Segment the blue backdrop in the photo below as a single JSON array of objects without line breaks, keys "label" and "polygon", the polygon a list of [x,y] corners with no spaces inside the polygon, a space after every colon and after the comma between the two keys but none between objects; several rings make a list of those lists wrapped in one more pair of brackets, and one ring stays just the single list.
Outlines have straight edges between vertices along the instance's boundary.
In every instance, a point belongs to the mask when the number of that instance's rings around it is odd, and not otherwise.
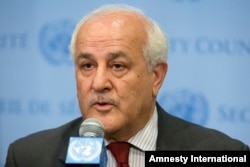
[{"label": "blue backdrop", "polygon": [[159,101],[167,111],[185,119],[208,127],[217,129],[250,145],[250,73],[250,21],[250,0],[158,0],[139,1],[129,0],[124,1],[104,0],[100,1],[96,0],[89,1],[51,0],[36,1],[28,0],[0,0],[0,126],[0,166],[4,165],[8,145],[16,139],[37,131],[58,126],[80,116],[76,96],[73,66],[67,49],[73,28],[82,16],[100,5],[108,3],[126,3],[141,8],[145,14],[158,22],[170,39],[169,64],[169,70],[162,89],[158,97]]}]

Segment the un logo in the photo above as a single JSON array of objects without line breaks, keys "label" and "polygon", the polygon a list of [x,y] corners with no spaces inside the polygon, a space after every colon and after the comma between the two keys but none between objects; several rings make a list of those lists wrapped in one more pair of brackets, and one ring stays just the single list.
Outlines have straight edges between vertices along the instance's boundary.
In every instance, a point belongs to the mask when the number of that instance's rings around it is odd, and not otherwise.
[{"label": "un logo", "polygon": [[72,162],[88,162],[92,161],[98,157],[101,153],[102,145],[99,140],[94,138],[90,139],[86,138],[71,138],[68,150],[68,155]]},{"label": "un logo", "polygon": [[205,125],[207,121],[208,117],[208,104],[206,99],[202,94],[196,93],[186,90],[181,90],[174,92],[169,92],[166,96],[166,94],[161,98],[159,100],[164,108],[171,114],[191,122],[196,123],[201,125]]},{"label": "un logo", "polygon": [[58,65],[65,64],[72,65],[72,62],[68,48],[70,43],[72,33],[75,25],[70,21],[68,20],[59,20],[54,22],[45,24],[42,26],[39,37],[39,44],[41,52],[45,59],[50,63],[54,65]]}]

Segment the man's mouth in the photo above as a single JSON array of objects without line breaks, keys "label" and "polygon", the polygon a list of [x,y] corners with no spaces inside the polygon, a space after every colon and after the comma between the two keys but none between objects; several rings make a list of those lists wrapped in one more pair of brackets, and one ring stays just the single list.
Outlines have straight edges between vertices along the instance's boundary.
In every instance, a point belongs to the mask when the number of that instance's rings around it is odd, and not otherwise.
[{"label": "man's mouth", "polygon": [[112,98],[105,96],[93,96],[95,97],[91,98],[90,102],[90,106],[94,108],[96,110],[100,112],[105,112],[109,111],[114,107],[118,107],[119,105],[119,101],[116,100]]},{"label": "man's mouth", "polygon": [[98,111],[102,111],[101,112],[112,110],[111,109],[113,106],[113,104],[106,102],[96,102],[95,104],[94,102],[94,106],[93,104],[94,108]]}]

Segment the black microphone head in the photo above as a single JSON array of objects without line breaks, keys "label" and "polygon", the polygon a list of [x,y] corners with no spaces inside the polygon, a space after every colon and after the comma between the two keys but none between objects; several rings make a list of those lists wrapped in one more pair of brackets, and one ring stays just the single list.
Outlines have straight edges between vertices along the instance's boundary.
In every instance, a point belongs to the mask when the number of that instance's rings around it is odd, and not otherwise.
[{"label": "black microphone head", "polygon": [[79,136],[82,137],[104,137],[104,127],[102,123],[103,122],[101,122],[97,119],[93,118],[89,118],[85,120],[81,123],[81,125],[79,129]]}]

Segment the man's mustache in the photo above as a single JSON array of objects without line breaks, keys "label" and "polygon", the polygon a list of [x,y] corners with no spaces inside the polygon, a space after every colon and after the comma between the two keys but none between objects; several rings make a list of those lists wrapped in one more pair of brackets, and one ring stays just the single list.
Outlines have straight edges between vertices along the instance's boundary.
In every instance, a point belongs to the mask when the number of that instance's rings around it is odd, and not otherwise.
[{"label": "man's mustache", "polygon": [[119,104],[119,101],[113,98],[109,97],[105,95],[98,95],[91,97],[91,99],[89,101],[90,106],[94,105],[98,103],[101,104],[106,104],[104,103],[110,104],[115,106],[119,106],[120,102]]}]

